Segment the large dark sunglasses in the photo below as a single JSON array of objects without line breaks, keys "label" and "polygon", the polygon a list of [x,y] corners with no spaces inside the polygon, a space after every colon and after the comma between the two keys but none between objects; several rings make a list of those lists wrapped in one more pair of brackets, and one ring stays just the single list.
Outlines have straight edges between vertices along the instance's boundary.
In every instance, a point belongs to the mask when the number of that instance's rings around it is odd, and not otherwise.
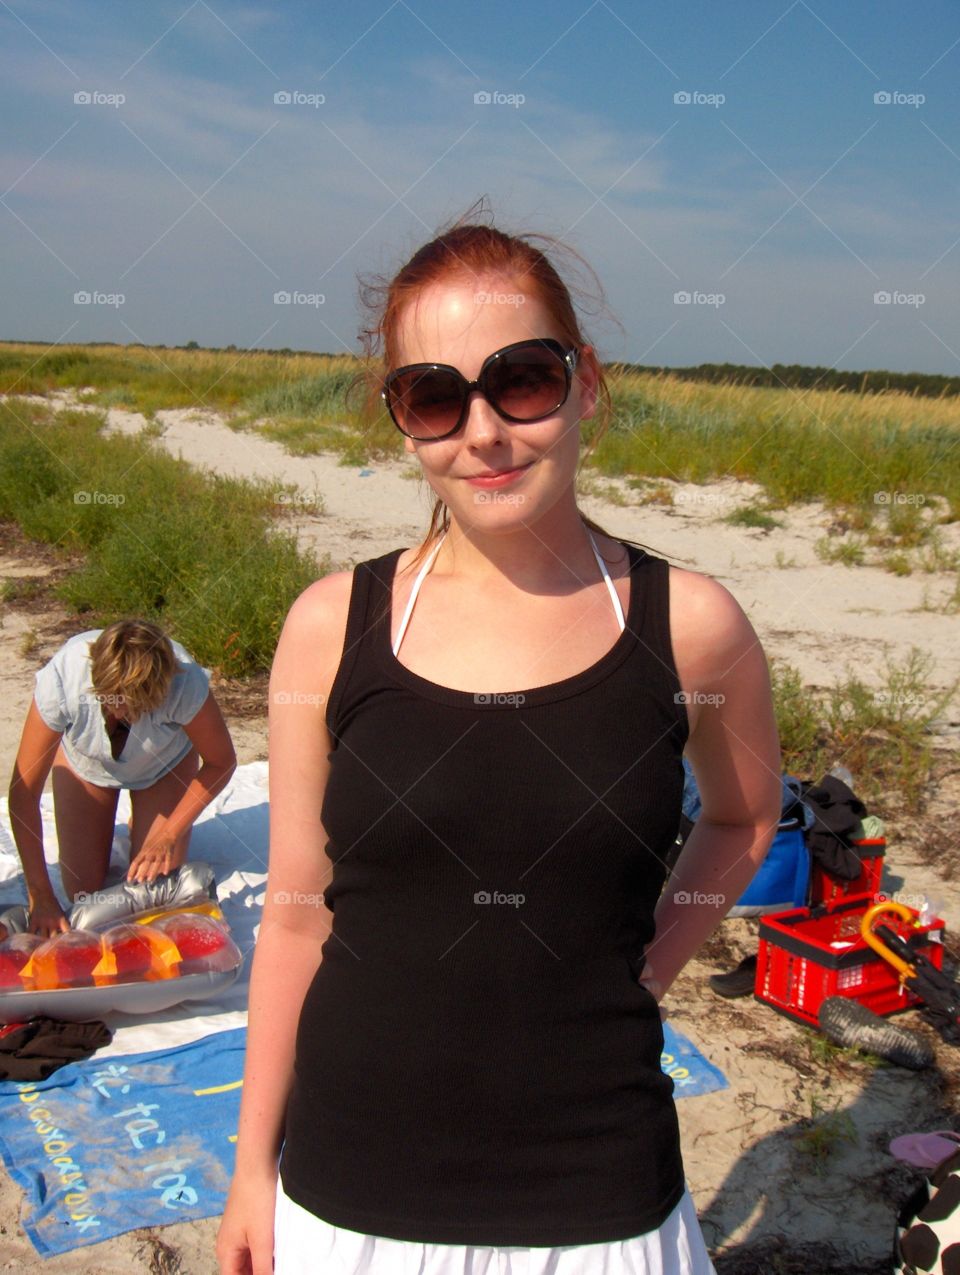
[{"label": "large dark sunglasses", "polygon": [[465,422],[471,393],[477,389],[500,416],[511,423],[532,423],[552,415],[566,402],[579,352],[576,346],[567,350],[555,339],[531,339],[509,345],[486,357],[476,380],[468,381],[456,368],[445,364],[423,363],[397,368],[386,377],[381,394],[395,424],[408,438],[423,441],[447,438],[457,432]]}]

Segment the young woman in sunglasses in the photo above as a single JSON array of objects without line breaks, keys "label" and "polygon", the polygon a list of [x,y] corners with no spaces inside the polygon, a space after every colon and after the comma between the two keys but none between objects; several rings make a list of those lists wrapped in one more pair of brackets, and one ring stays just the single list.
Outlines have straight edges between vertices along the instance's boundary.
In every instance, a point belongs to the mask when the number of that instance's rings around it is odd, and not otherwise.
[{"label": "young woman in sunglasses", "polygon": [[[609,535],[579,512],[575,490],[583,422],[609,403],[602,370],[553,264],[529,239],[463,223],[424,246],[391,281],[367,339],[383,348],[382,398],[437,499],[425,540],[317,581],[290,608],[270,676],[270,873],[251,983],[249,1039],[235,1173],[217,1247],[222,1272],[376,1272],[701,1275],[712,1270],[684,1176],[672,1081],[662,1073],[661,997],[747,885],[775,834],[781,801],[779,752],[765,655],[744,613],[723,586]],[[685,750],[696,772],[704,809],[671,874],[664,867],[679,826]]]}]

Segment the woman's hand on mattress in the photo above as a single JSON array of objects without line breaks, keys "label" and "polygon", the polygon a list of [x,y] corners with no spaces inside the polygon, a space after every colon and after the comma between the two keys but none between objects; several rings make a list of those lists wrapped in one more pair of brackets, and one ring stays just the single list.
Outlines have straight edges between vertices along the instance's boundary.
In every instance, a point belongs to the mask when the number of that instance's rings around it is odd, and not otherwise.
[{"label": "woman's hand on mattress", "polygon": [[128,882],[151,882],[158,876],[169,872],[179,865],[175,845],[175,838],[162,829],[150,832],[136,856],[131,860],[126,877]]},{"label": "woman's hand on mattress", "polygon": [[27,932],[46,938],[71,929],[67,918],[55,897],[51,896],[31,901],[28,913]]}]

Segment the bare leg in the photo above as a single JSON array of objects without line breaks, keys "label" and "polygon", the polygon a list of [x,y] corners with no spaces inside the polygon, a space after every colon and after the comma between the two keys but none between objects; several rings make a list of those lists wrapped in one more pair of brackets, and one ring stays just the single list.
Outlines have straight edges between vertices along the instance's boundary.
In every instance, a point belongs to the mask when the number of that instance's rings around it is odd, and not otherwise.
[{"label": "bare leg", "polygon": [[61,745],[58,749],[51,768],[51,777],[58,842],[61,878],[69,906],[73,903],[77,894],[101,889],[107,873],[112,845],[119,789],[103,787],[84,780],[71,768]]},{"label": "bare leg", "polygon": [[[192,748],[187,755],[160,779],[148,788],[130,791],[132,810],[131,860],[138,854],[151,830],[171,814],[182,798],[185,791],[199,770],[200,759],[196,749]],[[192,826],[184,830],[176,842],[176,866],[181,865],[187,858]]]}]

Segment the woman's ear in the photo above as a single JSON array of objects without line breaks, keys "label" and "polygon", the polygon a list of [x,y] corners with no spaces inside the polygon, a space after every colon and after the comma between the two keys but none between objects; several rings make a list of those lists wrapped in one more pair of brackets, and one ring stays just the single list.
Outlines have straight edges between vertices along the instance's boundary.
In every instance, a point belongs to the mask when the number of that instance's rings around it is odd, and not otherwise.
[{"label": "woman's ear", "polygon": [[599,383],[599,370],[595,352],[592,346],[582,346],[574,376],[579,388],[581,408],[580,415],[581,419],[591,419],[597,410]]}]

